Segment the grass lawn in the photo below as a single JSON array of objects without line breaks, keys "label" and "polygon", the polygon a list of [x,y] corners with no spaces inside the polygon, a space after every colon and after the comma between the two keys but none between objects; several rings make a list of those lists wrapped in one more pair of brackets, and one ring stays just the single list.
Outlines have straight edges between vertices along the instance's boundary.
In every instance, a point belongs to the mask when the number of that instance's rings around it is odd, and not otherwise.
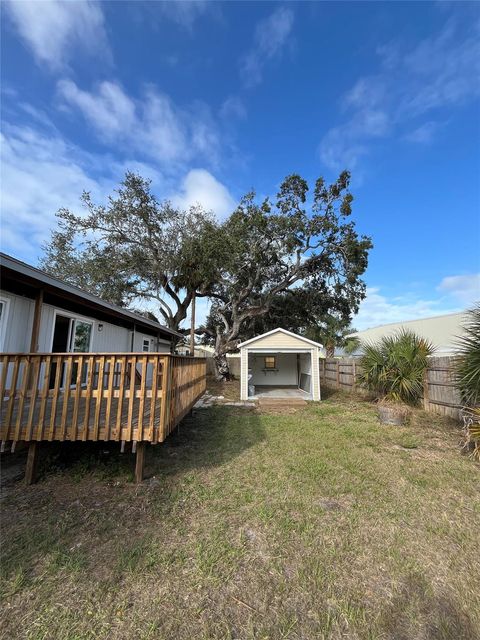
[{"label": "grass lawn", "polygon": [[79,453],[79,447],[61,455],[50,453],[50,472],[28,490],[17,482],[3,500],[1,638],[81,640],[86,639],[306,639],[477,640],[480,636],[480,467],[458,453],[459,430],[440,418],[418,411],[410,427],[385,427],[377,423],[373,406],[335,393],[322,403],[309,405],[293,414],[265,413],[231,407],[215,407],[187,419],[166,444],[148,449],[147,472],[156,476],[138,487],[132,484],[133,456],[91,448]]}]

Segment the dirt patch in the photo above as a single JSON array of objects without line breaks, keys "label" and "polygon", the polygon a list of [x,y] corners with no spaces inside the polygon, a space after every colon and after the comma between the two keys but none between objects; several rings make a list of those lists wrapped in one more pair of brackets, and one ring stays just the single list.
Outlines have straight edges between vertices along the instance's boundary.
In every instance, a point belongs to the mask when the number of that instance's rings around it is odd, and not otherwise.
[{"label": "dirt patch", "polygon": [[240,401],[240,380],[222,381],[218,381],[212,376],[207,376],[207,392],[213,396],[223,396],[224,399],[228,401]]}]

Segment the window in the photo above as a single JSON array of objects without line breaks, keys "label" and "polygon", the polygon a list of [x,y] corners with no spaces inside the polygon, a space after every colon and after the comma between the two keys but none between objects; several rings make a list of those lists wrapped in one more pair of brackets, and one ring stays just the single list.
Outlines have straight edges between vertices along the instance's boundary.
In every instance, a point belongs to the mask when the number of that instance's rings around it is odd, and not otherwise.
[{"label": "window", "polygon": [[149,352],[150,350],[150,340],[148,339],[144,339],[143,342],[142,347],[142,351],[145,352]]},{"label": "window", "polygon": [[276,357],[274,356],[265,356],[264,361],[264,368],[272,370],[277,368],[276,365]]}]

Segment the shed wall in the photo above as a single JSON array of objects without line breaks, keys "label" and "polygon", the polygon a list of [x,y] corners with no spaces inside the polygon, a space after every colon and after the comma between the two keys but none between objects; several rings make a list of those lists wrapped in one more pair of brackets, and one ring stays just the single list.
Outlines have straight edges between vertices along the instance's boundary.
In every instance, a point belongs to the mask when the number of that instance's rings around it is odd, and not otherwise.
[{"label": "shed wall", "polygon": [[[254,385],[269,386],[289,386],[298,384],[297,367],[297,358],[296,354],[284,353],[277,354],[273,352],[270,354],[259,354],[251,353],[249,357],[249,365],[253,374],[252,382]],[[277,371],[264,371],[264,357],[269,355],[276,356]]]}]

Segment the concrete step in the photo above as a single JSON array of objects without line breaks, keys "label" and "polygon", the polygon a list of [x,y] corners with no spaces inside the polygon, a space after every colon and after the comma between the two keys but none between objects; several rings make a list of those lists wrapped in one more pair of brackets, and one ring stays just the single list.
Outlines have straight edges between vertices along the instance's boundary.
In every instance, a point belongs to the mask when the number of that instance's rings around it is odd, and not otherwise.
[{"label": "concrete step", "polygon": [[307,401],[301,398],[290,397],[282,398],[266,397],[268,398],[259,398],[257,401],[260,407],[277,407],[281,406],[284,407],[299,406],[303,406],[307,405]]}]

